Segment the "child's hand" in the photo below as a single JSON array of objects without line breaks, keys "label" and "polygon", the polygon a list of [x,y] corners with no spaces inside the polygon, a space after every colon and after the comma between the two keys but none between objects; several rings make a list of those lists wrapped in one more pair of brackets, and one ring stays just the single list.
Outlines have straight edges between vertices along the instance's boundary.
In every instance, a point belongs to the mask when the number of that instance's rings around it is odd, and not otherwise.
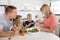
[{"label": "child's hand", "polygon": [[25,25],[25,27],[28,27],[32,24],[30,23],[29,25]]}]

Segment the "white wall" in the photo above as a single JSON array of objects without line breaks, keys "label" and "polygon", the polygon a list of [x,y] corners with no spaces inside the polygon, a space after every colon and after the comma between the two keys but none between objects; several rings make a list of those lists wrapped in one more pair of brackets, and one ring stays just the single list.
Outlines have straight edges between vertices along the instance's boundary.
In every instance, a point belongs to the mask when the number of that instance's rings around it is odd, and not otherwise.
[{"label": "white wall", "polygon": [[5,11],[4,6],[0,6],[0,15],[4,14]]},{"label": "white wall", "polygon": [[[26,9],[32,9],[30,10],[34,9],[39,10],[40,6],[45,3],[47,3],[50,1],[46,0],[48,1],[44,0],[10,0],[10,5],[13,5],[17,7],[19,9],[17,10],[24,9],[25,6]],[[26,8],[26,7],[27,7],[28,8]]]},{"label": "white wall", "polygon": [[13,4],[13,5],[17,4],[18,5],[27,4],[30,5],[28,4],[33,5],[39,5],[43,3],[46,3],[58,1],[60,0],[0,0],[0,5],[4,5]]},{"label": "white wall", "polygon": [[8,5],[8,0],[0,0],[0,5]]}]

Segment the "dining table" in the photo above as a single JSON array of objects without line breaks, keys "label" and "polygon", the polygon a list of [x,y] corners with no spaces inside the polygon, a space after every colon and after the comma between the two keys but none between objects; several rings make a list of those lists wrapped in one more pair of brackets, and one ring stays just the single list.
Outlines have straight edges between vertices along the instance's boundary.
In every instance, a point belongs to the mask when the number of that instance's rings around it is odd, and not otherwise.
[{"label": "dining table", "polygon": [[[10,40],[59,40],[60,40],[60,38],[54,34],[48,32],[40,31],[39,32],[33,33],[25,33],[24,36],[18,35],[17,35],[13,37],[12,36]],[[0,40],[9,40],[8,38],[10,37],[0,37]]]}]

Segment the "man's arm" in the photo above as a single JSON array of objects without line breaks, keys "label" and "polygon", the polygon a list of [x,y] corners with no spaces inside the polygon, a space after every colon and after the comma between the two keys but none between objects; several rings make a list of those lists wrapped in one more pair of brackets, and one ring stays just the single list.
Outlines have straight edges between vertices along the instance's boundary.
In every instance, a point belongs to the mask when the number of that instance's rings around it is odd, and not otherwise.
[{"label": "man's arm", "polygon": [[14,32],[4,32],[3,30],[4,26],[0,21],[0,36],[3,37],[9,36],[13,36]]},{"label": "man's arm", "polygon": [[14,32],[4,32],[4,31],[0,29],[0,37],[5,37],[14,36]]}]

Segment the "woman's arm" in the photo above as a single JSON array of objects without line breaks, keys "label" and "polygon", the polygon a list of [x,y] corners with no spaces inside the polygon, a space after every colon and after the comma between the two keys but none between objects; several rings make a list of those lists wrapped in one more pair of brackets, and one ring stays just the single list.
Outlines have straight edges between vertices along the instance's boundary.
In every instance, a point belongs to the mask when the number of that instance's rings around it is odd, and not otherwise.
[{"label": "woman's arm", "polygon": [[54,29],[54,27],[50,26],[50,28],[48,28],[42,27],[41,30],[42,30],[53,33]]},{"label": "woman's arm", "polygon": [[51,31],[47,28],[42,27],[41,30],[43,30],[47,32],[49,32]]}]

